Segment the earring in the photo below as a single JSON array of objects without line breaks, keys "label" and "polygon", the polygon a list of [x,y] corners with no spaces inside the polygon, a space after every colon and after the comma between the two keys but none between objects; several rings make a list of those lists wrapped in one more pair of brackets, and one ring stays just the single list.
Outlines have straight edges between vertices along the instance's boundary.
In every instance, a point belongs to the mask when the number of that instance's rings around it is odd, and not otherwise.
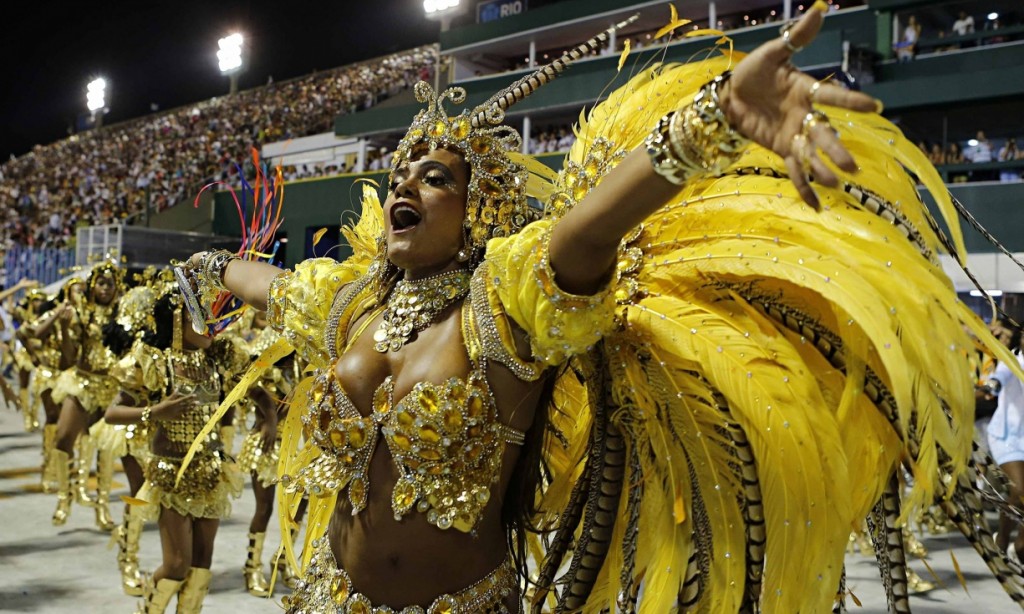
[{"label": "earring", "polygon": [[463,227],[463,245],[457,253],[456,256],[456,261],[462,264],[469,262],[472,258],[474,251],[471,244],[470,228],[464,224]]},{"label": "earring", "polygon": [[182,351],[183,347],[182,312],[181,306],[175,309],[173,318],[172,341],[172,349],[176,351]]}]

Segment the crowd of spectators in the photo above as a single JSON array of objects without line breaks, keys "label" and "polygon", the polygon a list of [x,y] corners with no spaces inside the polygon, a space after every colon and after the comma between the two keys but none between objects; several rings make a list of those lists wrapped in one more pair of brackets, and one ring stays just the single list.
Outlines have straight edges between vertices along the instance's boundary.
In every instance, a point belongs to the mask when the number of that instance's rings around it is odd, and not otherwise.
[{"label": "crowd of spectators", "polygon": [[575,141],[575,135],[571,125],[562,125],[542,128],[530,138],[527,149],[529,154],[540,154],[562,152],[566,152],[571,148]]},{"label": "crowd of spectators", "polygon": [[335,116],[365,108],[433,76],[435,53],[430,48],[418,48],[364,63],[342,67],[198,103],[186,107],[78,134],[49,145],[38,145],[29,153],[0,165],[0,249],[13,243],[38,247],[68,247],[78,226],[110,224],[126,221],[147,208],[158,211],[193,197],[203,185],[216,181],[235,182],[238,162],[249,159],[249,150],[264,143],[331,131]]},{"label": "crowd of spectators", "polygon": [[[614,48],[606,43],[599,48],[591,51],[589,57],[622,53],[628,40],[632,52],[649,46],[677,40],[689,32],[711,28],[724,32],[783,21],[783,5],[780,1],[776,6],[764,6],[718,16],[714,26],[709,24],[706,4],[697,3],[687,11],[679,15],[680,19],[690,19],[688,23],[674,31],[671,37],[655,38],[660,28],[622,34],[618,34]],[[865,4],[866,0],[826,0],[830,11],[837,11],[843,8],[851,8]],[[563,54],[565,49],[538,50],[536,64],[543,64]],[[812,5],[814,0],[807,0],[793,4],[791,8],[793,18],[799,18]],[[530,65],[529,58],[517,58],[505,67],[505,71],[518,71],[527,69]],[[482,71],[477,71],[477,76],[483,76]]]},{"label": "crowd of spectators", "polygon": [[919,52],[939,53],[1021,39],[1022,34],[1019,27],[1021,23],[1019,15],[1013,12],[1003,15],[996,11],[980,11],[976,15],[964,10],[958,10],[956,19],[950,22],[939,14],[921,14],[921,18],[913,14],[901,16],[902,29],[893,49],[899,61],[909,61],[915,58]]},{"label": "crowd of spectators", "polygon": [[[973,164],[984,164],[996,162],[1010,162],[1024,160],[1024,152],[1018,146],[1014,136],[995,142],[989,139],[983,131],[978,131],[975,137],[963,143],[950,142],[944,150],[941,144],[922,141],[918,143],[919,149],[926,154],[931,162],[937,166]],[[988,180],[997,180],[1007,182],[1020,181],[1022,177],[1021,168],[997,168],[963,172],[958,170],[952,177],[953,182]]]}]

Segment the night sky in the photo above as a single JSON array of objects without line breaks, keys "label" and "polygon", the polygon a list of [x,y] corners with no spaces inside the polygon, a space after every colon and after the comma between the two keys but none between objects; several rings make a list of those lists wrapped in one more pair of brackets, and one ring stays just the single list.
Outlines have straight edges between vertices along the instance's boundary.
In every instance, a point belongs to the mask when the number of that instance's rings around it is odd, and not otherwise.
[{"label": "night sky", "polygon": [[0,156],[25,154],[34,144],[47,144],[66,137],[77,116],[86,112],[84,87],[95,75],[107,79],[107,125],[151,113],[151,103],[164,110],[227,93],[230,82],[220,74],[216,60],[217,40],[238,28],[245,36],[246,71],[239,76],[240,90],[265,84],[270,75],[277,81],[437,41],[440,25],[423,17],[422,0],[388,0],[312,2],[264,2],[218,1],[59,3],[38,1],[7,3],[4,35],[0,37],[0,56],[4,61],[0,91]]}]

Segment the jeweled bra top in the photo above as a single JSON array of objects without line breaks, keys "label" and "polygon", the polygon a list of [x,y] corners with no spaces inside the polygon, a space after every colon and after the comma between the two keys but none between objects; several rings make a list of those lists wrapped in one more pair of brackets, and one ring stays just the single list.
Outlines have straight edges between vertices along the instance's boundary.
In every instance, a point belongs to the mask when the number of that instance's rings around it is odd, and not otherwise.
[{"label": "jeweled bra top", "polygon": [[[387,377],[374,393],[371,414],[361,416],[335,377],[333,366],[317,375],[309,393],[309,411],[302,417],[306,432],[326,454],[298,475],[284,480],[286,484],[296,481],[317,495],[345,489],[355,515],[366,507],[369,486],[368,469],[378,438],[382,435],[400,473],[390,500],[397,520],[414,508],[426,514],[427,520],[442,529],[473,530],[489,500],[491,487],[499,480],[504,444],[523,445],[524,433],[499,422],[498,411],[486,378],[487,357],[478,350],[483,344],[468,300],[462,307],[462,328],[472,369],[465,379],[453,377],[442,383],[420,382],[401,399],[394,399],[393,377]],[[337,323],[343,316],[350,323],[361,311],[355,298],[366,298],[365,284],[356,284],[337,296],[327,330],[331,359],[337,362]],[[353,340],[363,333],[362,329],[351,336]]]},{"label": "jeweled bra top", "polygon": [[[220,381],[216,371],[203,350],[185,352],[168,349],[164,351],[166,362],[168,382],[173,392],[185,395],[195,395],[195,405],[176,419],[158,422],[158,427],[166,434],[167,442],[172,451],[184,455],[212,415],[220,400]],[[205,450],[209,451],[220,448],[220,442],[212,439],[206,442]]]},{"label": "jeweled bra top", "polygon": [[71,333],[81,336],[77,340],[82,350],[82,367],[88,371],[95,373],[106,373],[116,363],[117,357],[102,343],[103,335],[102,327],[109,321],[114,309],[115,300],[109,305],[102,305],[92,302],[87,302],[77,307],[77,315],[80,325],[80,329]]}]

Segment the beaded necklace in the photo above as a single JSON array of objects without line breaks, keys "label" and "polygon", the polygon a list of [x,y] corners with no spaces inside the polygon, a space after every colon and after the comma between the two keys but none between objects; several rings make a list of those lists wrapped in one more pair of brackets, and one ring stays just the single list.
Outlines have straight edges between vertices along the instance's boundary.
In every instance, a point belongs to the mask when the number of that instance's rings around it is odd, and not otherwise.
[{"label": "beaded necklace", "polygon": [[387,305],[383,312],[383,319],[378,329],[374,334],[375,350],[382,353],[400,350],[413,334],[427,327],[448,307],[465,296],[469,289],[471,273],[463,268],[423,279],[410,281],[404,279],[398,282],[387,300]]}]

